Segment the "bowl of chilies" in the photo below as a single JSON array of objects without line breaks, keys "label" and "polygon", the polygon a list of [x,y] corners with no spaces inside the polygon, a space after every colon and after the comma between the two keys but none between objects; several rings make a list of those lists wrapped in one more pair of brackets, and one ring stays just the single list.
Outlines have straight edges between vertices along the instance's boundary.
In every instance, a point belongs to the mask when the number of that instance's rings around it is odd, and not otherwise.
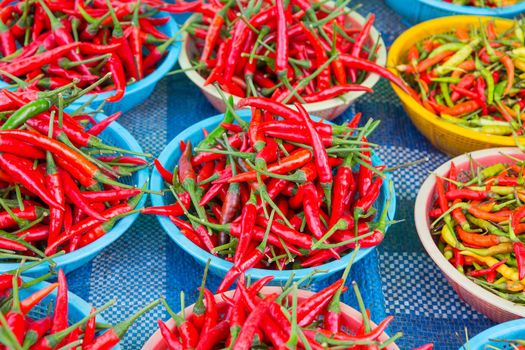
[{"label": "bowl of chilies", "polygon": [[143,350],[190,349],[223,349],[229,347],[237,350],[272,347],[276,349],[295,348],[326,349],[333,348],[358,349],[366,345],[378,349],[399,349],[394,343],[403,333],[398,333],[390,338],[384,331],[394,317],[390,316],[377,325],[370,320],[361,297],[357,284],[352,284],[356,296],[363,308],[360,312],[341,302],[341,297],[347,289],[345,283],[347,272],[344,277],[316,293],[298,288],[298,283],[290,284],[286,287],[271,287],[265,285],[272,280],[272,275],[247,287],[242,276],[239,280],[235,289],[215,295],[203,286],[196,303],[182,310],[181,314],[175,313],[166,302],[164,305],[172,318],[166,322],[158,320],[159,329],[143,346]]},{"label": "bowl of chilies", "polygon": [[386,4],[399,14],[408,24],[412,25],[436,18],[454,15],[462,15],[485,16],[511,18],[516,17],[525,11],[525,3],[521,0],[453,0],[449,1],[441,0],[406,0],[402,1],[396,0],[385,0]]},{"label": "bowl of chilies", "polygon": [[[15,274],[3,273],[0,277],[0,301],[3,306],[0,327],[2,334],[0,341],[8,349],[45,349],[78,348],[79,345],[84,349],[120,349],[119,343],[135,320],[157,305],[160,301],[155,301],[127,319],[114,326],[107,325],[104,320],[99,314],[106,310],[115,303],[112,299],[99,308],[92,307],[82,299],[68,291],[67,281],[63,271],[59,270],[57,283],[44,282],[39,279],[21,278]],[[103,323],[106,328],[99,328]]]},{"label": "bowl of chilies", "polygon": [[12,75],[31,83],[40,90],[52,90],[75,81],[82,87],[88,86],[110,71],[112,77],[94,89],[93,94],[85,96],[78,101],[81,104],[88,102],[95,107],[106,101],[105,111],[110,114],[120,111],[125,112],[145,101],[152,93],[157,83],[175,65],[180,49],[180,42],[176,41],[177,25],[166,11],[173,11],[173,5],[157,1],[108,2],[98,1],[76,7],[74,2],[33,1],[29,2],[19,0],[11,2],[0,10],[0,32],[2,36],[2,42],[0,46],[0,79],[11,81]]},{"label": "bowl of chilies", "polygon": [[[3,194],[0,200],[0,272],[15,269],[21,259],[26,259],[27,263],[54,255],[62,250],[67,253],[55,258],[56,265],[69,272],[87,263],[128,229],[138,216],[138,210],[145,204],[144,188],[148,179],[147,161],[141,156],[143,150],[128,131],[115,122],[120,112],[108,117],[90,110],[80,111],[70,107],[64,111],[56,106],[56,94],[52,92],[39,99],[26,92],[11,92],[4,90],[0,93],[0,109],[16,112],[4,114],[7,118],[0,128],[0,186]],[[42,275],[49,268],[47,264],[39,264],[25,273],[32,276]],[[53,138],[47,137],[53,117]]]},{"label": "bowl of chilies", "polygon": [[[242,12],[248,17],[246,25],[241,19],[238,3],[232,1],[215,10],[214,14],[195,14],[186,21],[182,50],[179,59],[179,65],[191,81],[197,85],[213,106],[221,112],[226,110],[224,96],[233,96],[236,103],[243,97],[262,96],[290,105],[297,101],[301,102],[309,113],[330,120],[344,112],[353,101],[366,92],[371,92],[381,75],[404,85],[384,67],[386,60],[386,48],[379,32],[372,26],[375,18],[372,13],[367,19],[345,7],[348,1],[323,3],[307,0],[289,2],[289,8],[285,8],[282,1],[275,2],[263,1],[260,9],[250,8]],[[337,44],[333,45],[335,36]],[[213,22],[202,22],[208,19]]]},{"label": "bowl of chilies", "polygon": [[525,316],[525,247],[523,243],[525,226],[522,220],[525,216],[525,188],[523,184],[523,162],[525,154],[517,148],[495,148],[475,152],[457,157],[439,167],[424,182],[417,196],[415,208],[416,227],[421,241],[426,251],[438,266],[460,297],[477,310],[496,322],[501,322]]},{"label": "bowl of chilies", "polygon": [[469,16],[456,16],[432,20],[413,27],[405,32],[394,42],[389,53],[388,66],[396,69],[397,73],[407,82],[414,91],[410,95],[393,86],[412,122],[429,140],[436,147],[449,155],[456,155],[475,150],[497,146],[512,146],[516,144],[515,135],[523,135],[522,117],[525,109],[525,79],[525,40],[523,32],[524,26],[521,22],[494,18]]},{"label": "bowl of chilies", "polygon": [[[225,114],[206,119],[185,130],[172,140],[156,161],[157,169],[153,171],[150,187],[154,193],[170,187],[177,198],[152,194],[152,207],[143,213],[157,214],[162,227],[177,244],[203,265],[211,258],[210,270],[220,276],[226,276],[219,291],[226,290],[239,275],[247,270],[253,279],[259,279],[270,274],[275,277],[275,282],[286,282],[292,274],[297,280],[317,270],[324,271],[313,276],[320,279],[343,269],[350,257],[347,252],[353,250],[358,239],[362,248],[357,256],[360,260],[381,242],[395,213],[395,197],[390,175],[381,171],[385,167],[373,151],[374,146],[363,138],[378,122],[369,121],[364,127],[357,127],[358,115],[348,127],[318,122],[318,118],[311,119],[302,107],[299,112],[267,99],[263,110],[255,109],[254,116],[247,110],[238,110],[237,125],[231,109]],[[252,98],[242,102],[249,105],[260,102],[260,98]],[[265,113],[272,119],[266,122],[261,118]],[[210,131],[206,138],[203,134],[202,129]],[[331,211],[327,210],[329,200]]]},{"label": "bowl of chilies", "polygon": [[470,350],[483,350],[487,349],[502,350],[509,350],[514,349],[521,350],[525,349],[525,319],[519,319],[500,324],[490,328],[475,336],[462,346],[459,350],[469,349]]}]

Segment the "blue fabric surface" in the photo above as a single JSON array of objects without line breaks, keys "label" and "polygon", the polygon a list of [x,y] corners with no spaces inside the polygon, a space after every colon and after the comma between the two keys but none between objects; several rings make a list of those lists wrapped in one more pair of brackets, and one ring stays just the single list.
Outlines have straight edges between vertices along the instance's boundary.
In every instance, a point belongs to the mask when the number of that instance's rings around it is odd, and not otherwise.
[{"label": "blue fabric surface", "polygon": [[[398,344],[403,350],[434,341],[437,349],[458,349],[465,340],[465,327],[472,336],[491,326],[491,322],[459,299],[437,268],[424,252],[416,234],[413,215],[413,207],[418,188],[430,171],[448,158],[432,147],[416,130],[404,112],[396,96],[386,82],[382,81],[376,86],[376,92],[358,100],[346,113],[334,122],[341,123],[358,111],[368,118],[380,119],[382,123],[371,140],[384,146],[378,154],[386,163],[393,165],[428,157],[429,161],[419,166],[397,171],[394,178],[398,201],[397,219],[406,220],[391,228],[385,241],[378,250],[354,266],[351,278],[357,281],[374,320],[379,322],[388,314],[396,317],[388,332],[392,334],[401,331],[405,334]],[[179,291],[186,293],[186,305],[195,301],[203,269],[188,255],[167,238],[155,218],[142,216],[124,236],[101,253],[93,262],[71,273],[69,277],[71,290],[86,300],[99,306],[111,298],[117,298],[117,305],[103,315],[107,321],[114,323],[123,319],[141,306],[163,294],[174,308],[179,308]],[[162,79],[149,101],[121,118],[121,123],[134,135],[145,150],[157,156],[171,139],[189,125],[217,113],[190,81],[183,74]],[[370,12],[376,13],[376,26],[381,32],[388,45],[406,28],[397,16],[380,0],[363,0],[359,12],[364,15]],[[140,349],[142,345],[155,331],[157,318],[167,319],[166,313],[158,308],[141,319],[131,328],[122,345],[124,349]],[[207,286],[213,290],[219,285],[219,278],[210,275]],[[334,277],[309,287],[317,290],[337,278]],[[345,297],[345,302],[357,306],[350,292]]]}]

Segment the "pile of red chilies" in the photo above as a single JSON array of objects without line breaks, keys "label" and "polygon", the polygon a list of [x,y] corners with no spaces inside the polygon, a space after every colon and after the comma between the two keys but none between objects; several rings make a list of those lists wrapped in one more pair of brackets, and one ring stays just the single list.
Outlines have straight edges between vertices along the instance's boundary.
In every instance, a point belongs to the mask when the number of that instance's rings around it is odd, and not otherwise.
[{"label": "pile of red chilies", "polygon": [[[371,72],[391,80],[405,90],[405,85],[400,79],[383,67],[375,63],[378,43],[369,38],[374,19],[372,14],[362,27],[353,20],[347,7],[349,0],[338,1],[330,5],[323,2],[304,0],[294,0],[287,2],[280,0],[274,2],[265,0],[242,3],[231,0],[223,2],[213,1],[192,11],[200,15],[195,22],[187,24],[187,30],[197,50],[189,53],[195,69],[206,78],[205,86],[216,82],[225,91],[238,97],[264,96],[283,103],[309,103],[322,101],[336,97],[351,91],[373,91],[368,87],[360,85]],[[188,6],[181,2],[181,6]]]},{"label": "pile of red chilies", "polygon": [[187,238],[203,249],[234,263],[218,291],[226,290],[241,273],[252,267],[274,269],[293,269],[319,266],[354,249],[358,241],[363,248],[377,246],[383,239],[388,221],[387,213],[390,206],[389,194],[377,222],[371,222],[377,212],[373,206],[379,197],[385,176],[381,171],[385,166],[375,167],[371,159],[373,145],[366,140],[378,123],[371,120],[363,127],[357,127],[361,115],[357,115],[348,125],[340,126],[313,121],[301,105],[296,103],[297,111],[269,99],[252,97],[242,100],[238,107],[252,107],[252,117],[249,124],[237,117],[238,124],[234,124],[235,116],[231,107],[225,114],[224,120],[212,131],[194,148],[190,141],[182,145],[183,152],[173,174],[156,162],[158,169],[176,198],[176,202],[167,206],[148,208],[153,213],[168,216]]},{"label": "pile of red chilies", "polygon": [[108,72],[113,73],[111,82],[96,88],[94,92],[115,91],[114,95],[108,98],[108,102],[118,101],[124,96],[126,84],[140,80],[155,70],[175,40],[162,32],[159,28],[170,20],[170,16],[153,17],[159,11],[179,11],[181,7],[167,4],[159,0],[126,1],[114,0],[78,1],[53,1],[49,0],[23,1],[4,0],[0,2],[0,78],[10,81],[13,75],[27,81],[42,90],[55,89],[76,80],[81,87],[89,85]]},{"label": "pile of red chilies", "polygon": [[[24,282],[17,273],[7,273],[0,275],[0,349],[20,349],[43,350],[62,349],[107,350],[111,349],[118,344],[132,324],[141,316],[159,304],[161,300],[156,300],[125,320],[114,326],[104,325],[104,328],[100,328],[101,324],[97,324],[96,316],[114,304],[113,299],[98,309],[92,308],[91,313],[77,322],[69,324],[70,318],[67,281],[63,271],[59,270],[58,281],[40,289],[23,299],[20,298],[19,292],[24,290],[49,277],[52,273],[47,274],[37,279]],[[54,306],[50,308],[42,305],[44,299],[56,289],[57,291]],[[47,314],[41,310],[50,310]]]},{"label": "pile of red chilies", "polygon": [[107,145],[97,136],[119,117],[119,112],[97,123],[90,114],[80,109],[70,115],[59,107],[61,99],[57,97],[58,91],[45,93],[45,97],[37,98],[33,92],[11,92],[3,89],[0,93],[0,114],[3,120],[0,126],[0,241],[0,260],[50,256],[61,250],[70,252],[87,245],[101,237],[115,225],[121,217],[134,213],[144,190],[118,182],[119,178],[129,176],[147,165],[147,160],[133,155],[124,155],[134,153]]},{"label": "pile of red chilies", "polygon": [[[383,349],[393,344],[403,333],[398,333],[386,340],[380,338],[394,317],[389,316],[375,327],[371,327],[370,312],[366,309],[357,284],[352,284],[362,315],[362,321],[349,319],[343,315],[341,304],[341,296],[348,288],[344,285],[349,271],[348,267],[341,278],[329,286],[314,294],[307,296],[298,295],[298,286],[301,282],[294,283],[288,282],[279,293],[264,288],[274,277],[269,276],[257,281],[250,285],[246,285],[244,275],[240,278],[233,293],[229,297],[224,294],[216,296],[202,285],[199,296],[190,314],[176,314],[163,299],[164,305],[175,323],[171,327],[159,319],[158,324],[165,343],[170,350],[196,349],[202,350],[225,349],[245,350],[265,348],[274,349],[360,349]],[[429,350],[433,348],[432,344],[428,344],[416,350]],[[181,292],[181,302],[185,298]]]}]

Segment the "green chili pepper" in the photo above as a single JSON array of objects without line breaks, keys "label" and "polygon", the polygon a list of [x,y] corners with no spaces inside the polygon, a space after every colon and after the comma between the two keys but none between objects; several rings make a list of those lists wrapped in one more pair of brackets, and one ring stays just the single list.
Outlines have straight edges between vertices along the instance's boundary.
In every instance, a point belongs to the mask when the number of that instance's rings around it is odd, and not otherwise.
[{"label": "green chili pepper", "polygon": [[[213,147],[217,144],[216,139],[222,135],[226,130],[219,124],[215,129],[208,134],[208,136],[197,145],[197,148],[204,149],[208,149]],[[226,110],[222,123],[230,124],[234,122],[234,118],[232,113],[228,110]]]},{"label": "green chili pepper", "polygon": [[460,42],[450,42],[452,43],[448,43],[441,45],[433,50],[428,56],[429,58],[437,55],[443,52],[448,51],[458,51],[467,45],[467,44]]},{"label": "green chili pepper", "polygon": [[492,75],[488,69],[484,68],[480,71],[481,76],[483,77],[485,81],[487,86],[486,88],[486,92],[487,104],[489,105],[493,104],[494,98],[494,88],[495,90],[494,84],[494,80]]},{"label": "green chili pepper", "polygon": [[4,130],[13,129],[17,128],[23,124],[28,120],[36,116],[49,110],[53,104],[50,99],[45,98],[33,101],[25,105],[12,114],[10,118],[2,125],[1,129]]},{"label": "green chili pepper", "polygon": [[475,48],[479,43],[482,39],[476,38],[462,48],[458,51],[452,56],[442,65],[436,68],[436,72],[438,75],[442,75],[454,69],[458,65],[467,59],[472,53]]},{"label": "green chili pepper", "polygon": [[496,85],[494,89],[494,100],[496,103],[500,103],[503,96],[504,92],[507,82],[506,80],[503,80]]},{"label": "green chili pepper", "polygon": [[499,126],[496,125],[492,126],[481,126],[480,131],[484,133],[496,135],[505,136],[512,134],[513,129],[509,126]]},{"label": "green chili pepper", "polygon": [[491,223],[490,222],[483,219],[476,218],[475,216],[468,214],[467,213],[466,217],[469,222],[489,232],[489,233],[504,237],[508,237],[508,234]]},{"label": "green chili pepper", "polygon": [[442,82],[438,85],[440,85],[441,91],[444,99],[448,107],[453,107],[454,105],[453,101],[451,99],[448,84],[443,82]]}]

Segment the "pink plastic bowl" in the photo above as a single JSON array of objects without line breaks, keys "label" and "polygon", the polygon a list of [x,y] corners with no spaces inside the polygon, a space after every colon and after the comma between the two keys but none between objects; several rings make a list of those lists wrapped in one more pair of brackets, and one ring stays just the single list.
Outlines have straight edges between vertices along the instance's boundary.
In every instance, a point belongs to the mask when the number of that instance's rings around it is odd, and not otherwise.
[{"label": "pink plastic bowl", "polygon": [[[469,169],[469,154],[464,154],[444,163],[427,178],[420,189],[415,204],[415,224],[420,239],[426,251],[437,265],[460,298],[495,322],[502,322],[525,317],[525,306],[515,304],[496,295],[476,284],[455,269],[439,250],[429,230],[430,222],[428,213],[434,200],[435,175],[447,176],[450,168],[450,163],[454,162],[459,172]],[[525,154],[516,148],[493,148],[470,153],[471,157],[482,166],[489,166],[499,162],[512,162],[502,154],[511,155],[519,159],[525,159]]]},{"label": "pink plastic bowl", "polygon": [[[358,328],[361,323],[362,319],[360,312],[344,304],[341,304],[342,314],[343,320],[352,327]],[[168,349],[159,330],[155,333],[154,333],[144,345],[142,350],[166,350]],[[266,287],[261,290],[262,295],[268,295],[274,293],[280,294],[282,291],[282,287]],[[221,297],[223,295],[229,298],[233,298],[234,289],[221,294],[215,295],[215,300],[217,301],[220,310],[220,305],[225,303]],[[299,290],[298,293],[298,302],[309,297],[314,293],[309,291]],[[171,319],[167,322],[167,326],[171,329],[175,329],[175,323],[173,319]],[[194,305],[191,305],[185,309],[185,315],[191,315]],[[388,340],[389,336],[384,332],[378,340],[384,341]],[[400,350],[395,344],[392,344],[385,349],[389,350]],[[373,329],[377,326],[375,323],[371,323]]]}]

